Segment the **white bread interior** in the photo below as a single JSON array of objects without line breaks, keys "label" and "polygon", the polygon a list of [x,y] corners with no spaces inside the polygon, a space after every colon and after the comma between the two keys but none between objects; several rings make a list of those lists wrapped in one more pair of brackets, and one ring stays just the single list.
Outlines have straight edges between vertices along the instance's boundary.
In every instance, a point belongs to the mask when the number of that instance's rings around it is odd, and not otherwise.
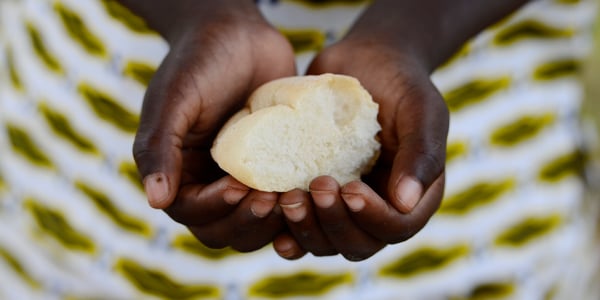
[{"label": "white bread interior", "polygon": [[245,185],[258,190],[272,192],[284,192],[297,188],[308,190],[309,183],[315,178],[321,175],[333,176],[341,185],[357,179],[363,174],[369,171],[378,154],[380,145],[375,136],[381,128],[377,121],[378,105],[355,78],[342,75],[324,74],[316,76],[303,76],[283,78],[265,84],[257,89],[250,97],[246,107],[232,117],[220,131],[211,150],[211,154],[220,167]]}]

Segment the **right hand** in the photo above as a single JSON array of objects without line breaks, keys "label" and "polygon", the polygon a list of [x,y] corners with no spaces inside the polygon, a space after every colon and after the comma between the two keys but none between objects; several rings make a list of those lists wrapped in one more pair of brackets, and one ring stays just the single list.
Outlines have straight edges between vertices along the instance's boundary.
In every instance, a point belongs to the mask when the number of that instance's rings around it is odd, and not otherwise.
[{"label": "right hand", "polygon": [[197,17],[197,20],[179,22],[177,30],[170,30],[169,42],[171,47],[148,87],[143,103],[140,126],[136,136],[133,149],[135,161],[142,176],[150,205],[155,208],[163,209],[175,220],[187,226],[196,237],[207,246],[214,248],[231,247],[240,251],[252,251],[262,247],[273,240],[285,227],[283,219],[275,207],[279,195],[252,190],[221,171],[211,157],[210,149],[217,132],[231,115],[243,107],[250,93],[263,83],[282,77],[296,75],[293,49],[287,40],[264,20],[252,2]]}]

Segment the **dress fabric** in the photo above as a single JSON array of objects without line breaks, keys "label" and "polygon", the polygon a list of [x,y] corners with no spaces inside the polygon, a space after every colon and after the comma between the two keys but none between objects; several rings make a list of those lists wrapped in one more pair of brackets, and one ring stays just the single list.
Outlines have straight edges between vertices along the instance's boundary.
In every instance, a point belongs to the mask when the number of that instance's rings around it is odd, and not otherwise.
[{"label": "dress fabric", "polygon": [[[296,261],[281,260],[270,247],[242,255],[230,249],[214,250],[204,247],[182,226],[147,204],[130,152],[145,88],[169,46],[139,18],[113,0],[0,0],[0,279],[0,299],[413,299],[600,299],[593,277],[598,269],[596,206],[586,188],[585,171],[589,143],[579,114],[584,94],[578,73],[592,47],[592,29],[597,4],[592,0],[533,1],[516,13],[476,36],[432,75],[451,111],[445,198],[439,210],[423,230],[409,241],[387,247],[365,262],[347,262],[341,257],[306,257]],[[262,1],[256,1],[264,15],[290,39],[296,52],[299,71],[303,71],[317,51],[341,38],[369,1]]]}]

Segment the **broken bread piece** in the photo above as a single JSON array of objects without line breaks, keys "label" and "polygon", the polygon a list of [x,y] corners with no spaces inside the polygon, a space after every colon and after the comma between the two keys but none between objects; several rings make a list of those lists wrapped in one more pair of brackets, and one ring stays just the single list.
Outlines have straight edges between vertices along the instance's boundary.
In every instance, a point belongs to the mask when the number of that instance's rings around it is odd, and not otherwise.
[{"label": "broken bread piece", "polygon": [[381,128],[377,121],[378,105],[355,78],[343,75],[324,74],[313,76],[301,76],[278,79],[262,85],[251,95],[245,108],[234,115],[223,127],[214,141],[210,154],[220,167],[242,183],[257,190],[271,192],[285,192],[297,188],[307,191],[311,181],[318,176],[325,175],[333,176],[341,185],[356,180],[369,171],[378,156],[380,145],[376,137]]}]

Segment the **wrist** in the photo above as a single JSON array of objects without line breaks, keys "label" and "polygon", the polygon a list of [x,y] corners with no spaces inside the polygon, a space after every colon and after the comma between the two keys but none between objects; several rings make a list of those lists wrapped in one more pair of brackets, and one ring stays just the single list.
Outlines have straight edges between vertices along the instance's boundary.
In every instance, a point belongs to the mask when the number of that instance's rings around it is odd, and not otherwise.
[{"label": "wrist", "polygon": [[528,1],[524,0],[509,0],[499,1],[477,0],[424,0],[420,1],[400,0],[375,0],[364,12],[347,34],[347,38],[353,40],[361,40],[365,43],[372,44],[384,44],[389,48],[395,49],[415,59],[430,72],[440,65],[456,51],[469,39],[490,25],[505,17]]},{"label": "wrist", "polygon": [[186,0],[164,1],[156,0],[152,1],[144,0],[117,0],[120,2],[146,21],[150,27],[156,31],[171,44],[187,32],[191,30],[195,30],[209,24],[217,22],[236,22],[242,20],[257,22],[261,21],[265,22],[262,16],[253,1],[245,0]]},{"label": "wrist", "polygon": [[401,62],[404,67],[410,66],[412,70],[418,70],[428,74],[434,69],[431,56],[425,51],[423,51],[426,47],[422,41],[404,36],[400,37],[399,35],[393,37],[365,32],[356,31],[352,31],[335,45],[342,49],[340,53],[351,53],[360,56],[369,57],[370,60],[378,61],[383,64],[396,64]]},{"label": "wrist", "polygon": [[[436,55],[445,50],[438,47],[437,53],[429,50],[434,44],[437,34],[436,24],[440,17],[431,12],[427,22],[422,21],[424,13],[421,6],[409,3],[414,1],[400,1],[390,4],[386,1],[374,1],[372,5],[365,11],[348,32],[341,42],[346,44],[375,49],[398,55],[431,72],[436,66]],[[408,2],[409,4],[402,4],[399,2]]]}]

